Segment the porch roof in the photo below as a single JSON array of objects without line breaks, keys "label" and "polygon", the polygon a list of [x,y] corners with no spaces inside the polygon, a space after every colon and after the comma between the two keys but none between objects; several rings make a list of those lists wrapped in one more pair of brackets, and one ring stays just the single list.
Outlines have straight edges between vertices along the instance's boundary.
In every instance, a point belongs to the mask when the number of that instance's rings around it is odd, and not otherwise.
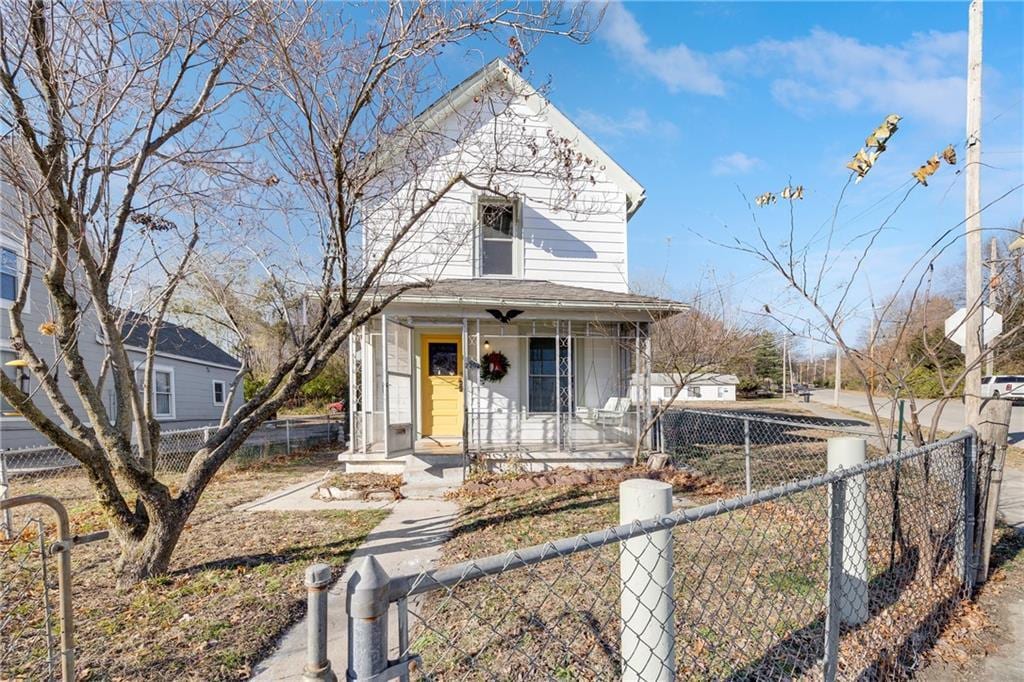
[{"label": "porch roof", "polygon": [[439,305],[489,305],[600,310],[622,310],[646,312],[655,318],[665,317],[686,310],[689,306],[683,303],[660,298],[624,292],[613,292],[597,289],[558,284],[543,280],[503,279],[497,278],[441,279],[428,287],[412,289],[401,294],[394,302],[401,303],[419,303]]}]

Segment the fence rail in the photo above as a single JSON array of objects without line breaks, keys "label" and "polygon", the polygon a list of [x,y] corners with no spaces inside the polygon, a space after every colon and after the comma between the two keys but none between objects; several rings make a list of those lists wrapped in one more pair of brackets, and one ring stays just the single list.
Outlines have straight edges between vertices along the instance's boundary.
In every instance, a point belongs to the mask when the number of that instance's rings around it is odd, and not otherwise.
[{"label": "fence rail", "polygon": [[[235,465],[242,465],[303,449],[344,440],[344,419],[328,416],[311,418],[292,418],[269,421],[260,426],[232,456],[229,462]],[[80,463],[64,450],[51,446],[0,450],[0,500],[13,495],[18,484],[59,475],[79,467]],[[213,432],[214,426],[162,432],[156,466],[159,472],[184,474],[192,458]]]},{"label": "fence rail", "polygon": [[655,429],[657,447],[672,457],[674,463],[714,477],[731,490],[748,492],[825,473],[824,448],[828,438],[839,436],[855,436],[865,438],[869,446],[869,458],[876,458],[898,448],[896,443],[882,443],[866,423],[856,420],[830,419],[752,412],[683,409],[664,412]]},{"label": "fence rail", "polygon": [[[728,500],[639,520],[624,518],[623,525],[415,574],[389,577],[371,556],[365,559],[349,582],[349,679],[357,680],[407,676],[411,666],[428,679],[535,679],[539,678],[728,679],[868,678],[908,676],[920,664],[919,651],[940,632],[945,618],[970,589],[974,558],[973,532],[975,451],[973,431],[921,448],[814,475]],[[863,440],[838,438],[827,444],[833,468],[843,462],[832,449],[866,444]],[[389,629],[388,618],[398,618],[396,632]]]}]

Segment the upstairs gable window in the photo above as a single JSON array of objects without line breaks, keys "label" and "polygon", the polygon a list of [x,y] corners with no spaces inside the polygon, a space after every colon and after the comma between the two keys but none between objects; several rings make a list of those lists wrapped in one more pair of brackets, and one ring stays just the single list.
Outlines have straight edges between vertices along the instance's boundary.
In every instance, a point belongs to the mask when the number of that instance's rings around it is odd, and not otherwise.
[{"label": "upstairs gable window", "polygon": [[488,198],[481,199],[478,205],[478,220],[480,235],[480,273],[484,276],[498,276],[513,277],[520,276],[521,246],[521,231],[518,206],[514,201]]}]

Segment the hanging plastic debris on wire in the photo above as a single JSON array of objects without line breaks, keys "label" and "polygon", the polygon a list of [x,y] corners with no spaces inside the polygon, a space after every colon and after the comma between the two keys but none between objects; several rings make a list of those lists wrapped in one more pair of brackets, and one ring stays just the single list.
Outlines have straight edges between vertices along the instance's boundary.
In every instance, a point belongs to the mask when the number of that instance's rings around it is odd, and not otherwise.
[{"label": "hanging plastic debris on wire", "polygon": [[885,150],[889,140],[898,128],[898,124],[902,117],[896,114],[891,114],[865,139],[865,148],[860,149],[846,166],[858,176],[854,182],[858,182],[866,176],[880,155]]},{"label": "hanging plastic debris on wire", "polygon": [[[935,154],[916,170],[912,174],[915,179],[923,186],[927,186],[927,179],[933,175],[940,167],[940,154]],[[955,150],[952,145],[948,145],[941,153],[941,159],[945,161],[948,165],[956,165],[956,155]]]},{"label": "hanging plastic debris on wire", "polygon": [[755,197],[755,204],[759,207],[763,207],[775,204],[779,198],[792,201],[797,200],[802,200],[804,195],[804,188],[802,185],[792,186],[788,185],[777,194],[773,192],[766,192]]}]

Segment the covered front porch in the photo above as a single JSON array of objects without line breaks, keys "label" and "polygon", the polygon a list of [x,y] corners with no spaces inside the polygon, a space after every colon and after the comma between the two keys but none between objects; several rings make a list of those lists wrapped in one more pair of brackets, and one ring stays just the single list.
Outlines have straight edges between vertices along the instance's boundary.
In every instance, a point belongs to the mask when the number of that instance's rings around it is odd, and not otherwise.
[{"label": "covered front porch", "polygon": [[[650,390],[630,391],[631,380],[646,386],[650,378],[649,308],[596,301],[567,301],[563,291],[561,303],[543,306],[542,301],[503,297],[471,302],[462,297],[456,300],[399,301],[358,331],[349,343],[351,447],[341,458],[350,470],[400,470],[407,461],[439,459],[494,468],[542,469],[559,466],[616,466],[630,463],[637,448],[646,447],[642,428],[651,414]],[[608,292],[559,287],[592,298]]]}]

